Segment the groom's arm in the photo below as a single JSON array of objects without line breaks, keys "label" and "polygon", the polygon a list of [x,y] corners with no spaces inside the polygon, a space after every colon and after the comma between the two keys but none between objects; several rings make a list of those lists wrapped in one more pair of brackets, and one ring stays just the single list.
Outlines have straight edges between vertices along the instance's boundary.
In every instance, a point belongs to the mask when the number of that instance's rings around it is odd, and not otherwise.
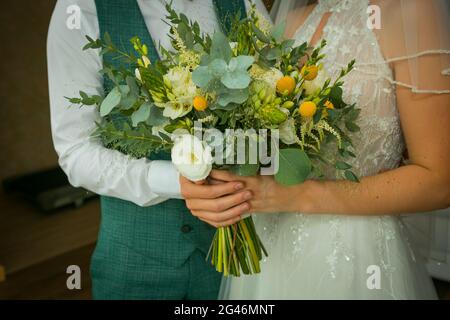
[{"label": "groom's arm", "polygon": [[73,97],[78,96],[79,89],[89,94],[103,94],[103,80],[99,72],[102,67],[102,61],[97,52],[93,50],[82,51],[82,47],[86,43],[85,34],[95,39],[99,37],[99,31],[94,2],[75,2],[81,7],[81,29],[70,29],[66,26],[67,8],[74,1],[58,1],[50,23],[47,46],[52,134],[55,148],[59,157],[59,164],[66,173],[71,184],[75,186],[80,186],[99,194],[115,197],[130,201],[142,206],[152,205],[163,201],[169,198],[181,198],[178,173],[170,161],[150,161],[146,159],[134,159],[119,152],[105,148],[98,139],[90,137],[95,127],[95,122],[101,119],[95,107],[85,106],[80,108],[76,106],[69,106],[68,101],[63,97]]}]

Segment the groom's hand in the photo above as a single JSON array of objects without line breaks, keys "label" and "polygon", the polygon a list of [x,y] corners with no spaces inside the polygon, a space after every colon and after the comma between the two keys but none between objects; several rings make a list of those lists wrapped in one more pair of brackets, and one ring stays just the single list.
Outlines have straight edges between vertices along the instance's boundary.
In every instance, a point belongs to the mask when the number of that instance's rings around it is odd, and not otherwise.
[{"label": "groom's hand", "polygon": [[244,183],[237,181],[225,182],[219,181],[215,181],[211,183],[205,182],[201,183],[195,183],[181,176],[180,177],[181,193],[185,200],[188,208],[194,216],[207,223],[215,227],[221,227],[231,225],[237,222],[241,219],[241,215],[246,213],[251,208],[248,202],[252,197],[251,191],[244,190]]}]

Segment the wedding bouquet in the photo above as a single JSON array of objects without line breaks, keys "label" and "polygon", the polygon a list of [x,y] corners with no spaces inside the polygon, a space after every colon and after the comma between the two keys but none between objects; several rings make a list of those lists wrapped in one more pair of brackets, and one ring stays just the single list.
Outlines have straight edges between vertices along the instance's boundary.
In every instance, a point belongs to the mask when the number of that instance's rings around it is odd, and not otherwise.
[{"label": "wedding bouquet", "polygon": [[[343,101],[342,78],[353,69],[353,61],[332,81],[320,61],[325,57],[320,53],[326,44],[325,40],[316,48],[309,48],[307,42],[296,47],[294,39],[283,39],[284,23],[273,27],[252,8],[245,19],[235,18],[228,36],[218,31],[211,36],[202,33],[197,22],[191,21],[183,14],[177,14],[168,3],[167,7],[173,51],[160,47],[161,60],[150,62],[148,46],[135,37],[130,40],[136,52],[132,53],[120,51],[106,33],[103,39],[94,40],[88,37],[88,42],[84,49],[101,49],[101,54],[112,54],[123,61],[122,69],[106,65],[102,71],[115,84],[104,98],[80,92],[80,97],[68,99],[75,104],[96,106],[102,119],[93,135],[100,137],[105,146],[137,158],[148,157],[153,153],[170,152],[172,161],[183,176],[193,181],[206,180],[213,167],[231,170],[240,175],[273,174],[278,183],[289,185],[301,183],[308,178],[320,178],[322,174],[316,163],[324,160],[327,166],[333,166],[339,176],[354,181],[358,180],[345,159],[354,156],[349,133],[359,129],[355,123],[359,110]],[[218,228],[208,256],[218,272],[235,276],[260,272],[260,261],[267,253],[256,231],[252,218],[247,217],[233,226]],[[336,149],[337,158],[332,162],[323,158],[321,150],[325,143]]]}]

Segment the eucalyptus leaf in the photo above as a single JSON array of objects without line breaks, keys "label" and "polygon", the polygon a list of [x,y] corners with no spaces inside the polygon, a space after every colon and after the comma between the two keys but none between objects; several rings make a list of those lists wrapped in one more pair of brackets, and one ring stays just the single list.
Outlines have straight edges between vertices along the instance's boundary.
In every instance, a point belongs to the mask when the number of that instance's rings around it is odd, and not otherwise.
[{"label": "eucalyptus leaf", "polygon": [[271,34],[272,38],[273,38],[277,41],[281,40],[281,38],[282,38],[286,28],[286,20],[284,20],[284,21],[278,24],[272,29]]},{"label": "eucalyptus leaf", "polygon": [[167,122],[167,118],[163,116],[163,108],[160,108],[153,104],[151,104],[150,110],[150,114],[147,120],[147,123],[152,126],[157,126],[162,125]]},{"label": "eucalyptus leaf", "polygon": [[232,72],[228,72],[221,77],[221,81],[227,88],[232,89],[244,89],[248,87],[250,83],[251,79],[247,72],[245,71],[238,71],[240,70]]},{"label": "eucalyptus leaf", "polygon": [[126,78],[126,82],[130,90],[130,94],[135,97],[138,97],[139,95],[139,88],[136,81],[134,77],[128,76]]},{"label": "eucalyptus leaf", "polygon": [[270,48],[265,55],[265,58],[269,60],[275,60],[281,58],[282,52],[280,48],[276,47],[272,48]]},{"label": "eucalyptus leaf", "polygon": [[219,95],[218,99],[218,103],[221,107],[225,107],[229,104],[232,103],[241,104],[245,102],[248,98],[248,93],[249,95],[248,89],[226,89],[228,90],[223,90]]},{"label": "eucalyptus leaf", "polygon": [[312,169],[311,162],[309,158],[306,153],[302,150],[293,148],[283,149],[279,150],[279,167],[278,171],[275,175],[275,180],[279,183],[283,185],[293,185],[301,183],[305,181],[308,177]]},{"label": "eucalyptus leaf", "polygon": [[149,102],[142,104],[140,108],[137,110],[131,115],[132,125],[135,127],[141,122],[147,121],[150,115],[150,108],[151,106]]},{"label": "eucalyptus leaf", "polygon": [[117,106],[118,106],[121,100],[121,94],[118,87],[113,88],[103,101],[100,107],[100,113],[101,117],[103,117],[107,115]]},{"label": "eucalyptus leaf", "polygon": [[240,56],[232,58],[229,63],[227,68],[231,71],[240,70],[246,70],[254,63],[254,59],[252,56],[240,55]]},{"label": "eucalyptus leaf", "polygon": [[209,82],[213,79],[213,77],[210,72],[208,66],[199,66],[193,71],[192,75],[192,79],[193,81],[198,87],[203,88],[207,86]]},{"label": "eucalyptus leaf", "polygon": [[228,38],[222,33],[220,32],[216,32],[213,37],[210,52],[211,59],[222,59],[226,61],[224,62],[229,62],[232,56],[232,50],[229,44]]},{"label": "eucalyptus leaf", "polygon": [[208,70],[212,77],[219,77],[226,72],[228,67],[226,62],[222,59],[214,59],[208,66]]}]

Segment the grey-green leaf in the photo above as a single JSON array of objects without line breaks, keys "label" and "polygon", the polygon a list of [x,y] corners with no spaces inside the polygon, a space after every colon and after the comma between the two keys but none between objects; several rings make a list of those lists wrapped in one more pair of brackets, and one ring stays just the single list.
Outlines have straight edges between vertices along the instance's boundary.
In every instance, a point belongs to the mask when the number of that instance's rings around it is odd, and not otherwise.
[{"label": "grey-green leaf", "polygon": [[225,74],[221,77],[221,81],[227,88],[232,89],[244,89],[248,87],[250,83],[251,79],[247,72],[245,71],[236,71],[234,72],[229,72]]},{"label": "grey-green leaf", "polygon": [[193,71],[192,75],[192,79],[193,81],[198,87],[203,88],[207,86],[208,84],[213,78],[207,66],[199,66]]},{"label": "grey-green leaf", "polygon": [[273,28],[271,32],[271,36],[277,41],[281,40],[281,38],[282,38],[286,28],[286,21],[284,21],[278,24]]},{"label": "grey-green leaf", "polygon": [[248,89],[237,90],[229,89],[225,90],[219,95],[218,100],[218,104],[223,107],[225,107],[229,104],[232,103],[241,104],[247,100],[248,96]]},{"label": "grey-green leaf", "polygon": [[213,37],[212,40],[210,52],[211,59],[222,59],[226,61],[224,62],[229,62],[232,56],[232,51],[227,38],[224,34],[220,32],[216,32]]},{"label": "grey-green leaf", "polygon": [[100,107],[100,113],[101,117],[103,117],[109,114],[115,107],[119,105],[121,98],[121,94],[118,87],[115,87],[106,97],[103,101]]},{"label": "grey-green leaf", "polygon": [[167,122],[168,119],[167,118],[163,116],[163,108],[160,108],[153,104],[152,104],[150,108],[150,114],[148,118],[147,123],[152,126],[158,126],[163,124]]},{"label": "grey-green leaf", "polygon": [[254,60],[255,59],[251,56],[241,55],[242,56],[235,57],[231,59],[228,65],[228,68],[230,71],[241,70],[245,71],[246,70],[253,64]]},{"label": "grey-green leaf", "polygon": [[209,73],[213,76],[215,77],[219,77],[224,74],[227,70],[227,63],[222,59],[215,59],[209,64],[208,69]]},{"label": "grey-green leaf", "polygon": [[150,114],[150,108],[151,106],[149,102],[142,104],[140,108],[131,115],[132,124],[135,128],[140,122],[143,122],[147,120],[149,118]]}]

